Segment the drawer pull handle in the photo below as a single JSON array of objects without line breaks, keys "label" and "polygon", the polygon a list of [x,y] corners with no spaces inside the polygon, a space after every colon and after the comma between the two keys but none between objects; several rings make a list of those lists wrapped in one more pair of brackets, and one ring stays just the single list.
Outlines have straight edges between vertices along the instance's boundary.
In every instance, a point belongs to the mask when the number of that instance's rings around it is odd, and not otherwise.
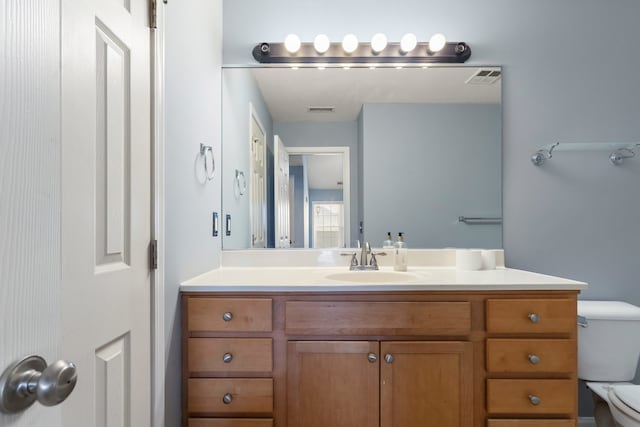
[{"label": "drawer pull handle", "polygon": [[226,393],[223,397],[223,403],[226,405],[231,404],[233,400],[233,396],[229,393]]},{"label": "drawer pull handle", "polygon": [[540,361],[540,357],[534,354],[530,354],[529,353],[528,358],[531,364],[535,365],[539,363]]},{"label": "drawer pull handle", "polygon": [[528,315],[528,317],[532,323],[536,324],[540,322],[540,317],[538,314],[532,313]]},{"label": "drawer pull handle", "polygon": [[232,320],[233,318],[233,314],[230,312],[225,312],[222,317],[225,322],[228,322]]},{"label": "drawer pull handle", "polygon": [[374,363],[377,361],[377,357],[376,354],[372,353],[369,353],[367,357],[369,362]]},{"label": "drawer pull handle", "polygon": [[528,397],[531,404],[535,406],[539,405],[541,403],[541,399],[537,396],[533,395],[529,395]]},{"label": "drawer pull handle", "polygon": [[233,359],[233,355],[230,353],[225,353],[223,356],[223,362],[226,363],[230,363]]},{"label": "drawer pull handle", "polygon": [[393,355],[391,354],[387,354],[386,353],[385,358],[386,363],[392,363],[394,359]]}]

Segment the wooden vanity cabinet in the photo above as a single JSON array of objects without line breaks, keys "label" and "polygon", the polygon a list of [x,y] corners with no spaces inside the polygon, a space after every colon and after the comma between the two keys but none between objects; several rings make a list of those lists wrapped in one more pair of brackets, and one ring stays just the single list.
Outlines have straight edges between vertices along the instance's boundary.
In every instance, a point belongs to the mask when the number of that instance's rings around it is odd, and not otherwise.
[{"label": "wooden vanity cabinet", "polygon": [[[577,418],[576,291],[445,292],[423,291],[419,292],[304,293],[183,293],[183,427],[533,427],[575,427]],[[537,393],[544,403],[531,404],[530,394]],[[530,314],[537,314],[537,322],[530,321]]]},{"label": "wooden vanity cabinet", "polygon": [[576,301],[570,298],[562,299],[535,298],[505,299],[489,298],[486,303],[487,335],[486,357],[487,375],[487,411],[489,415],[489,427],[548,426],[552,427],[577,426],[577,324]]}]

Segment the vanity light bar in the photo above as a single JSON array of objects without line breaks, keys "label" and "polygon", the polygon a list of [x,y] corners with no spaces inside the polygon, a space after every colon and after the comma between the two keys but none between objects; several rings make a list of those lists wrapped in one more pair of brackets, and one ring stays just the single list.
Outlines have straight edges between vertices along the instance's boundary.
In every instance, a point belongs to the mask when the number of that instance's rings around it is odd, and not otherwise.
[{"label": "vanity light bar", "polygon": [[359,43],[355,51],[349,54],[344,51],[341,43],[330,43],[327,51],[319,54],[314,47],[313,43],[303,42],[295,53],[290,53],[286,48],[284,43],[276,43],[262,42],[253,47],[252,55],[259,63],[270,64],[321,63],[325,64],[340,63],[356,64],[399,63],[407,64],[424,63],[464,63],[471,57],[471,49],[465,42],[446,42],[443,48],[437,52],[429,51],[429,42],[418,42],[416,47],[409,52],[403,53],[400,43],[387,43],[385,48],[377,53],[374,52],[370,43]]}]

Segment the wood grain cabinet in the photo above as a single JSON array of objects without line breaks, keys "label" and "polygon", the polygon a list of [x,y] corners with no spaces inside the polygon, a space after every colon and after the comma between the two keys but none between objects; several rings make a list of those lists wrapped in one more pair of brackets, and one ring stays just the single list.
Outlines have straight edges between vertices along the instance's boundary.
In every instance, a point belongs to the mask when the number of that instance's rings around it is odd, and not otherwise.
[{"label": "wood grain cabinet", "polygon": [[490,417],[513,417],[509,420],[490,419],[489,426],[518,426],[541,425],[560,426],[576,424],[577,400],[577,381],[576,302],[570,299],[525,298],[521,299],[487,299],[487,323],[486,366],[488,376],[486,386],[487,411]]},{"label": "wood grain cabinet", "polygon": [[576,291],[382,292],[322,293],[183,293],[183,427],[575,427],[577,418]]},{"label": "wood grain cabinet", "polygon": [[472,381],[472,343],[462,342],[324,341],[289,341],[288,346],[288,424],[294,426],[317,427],[359,427],[391,426],[418,427],[440,426],[463,427],[473,425],[472,414],[468,409],[473,406]]}]

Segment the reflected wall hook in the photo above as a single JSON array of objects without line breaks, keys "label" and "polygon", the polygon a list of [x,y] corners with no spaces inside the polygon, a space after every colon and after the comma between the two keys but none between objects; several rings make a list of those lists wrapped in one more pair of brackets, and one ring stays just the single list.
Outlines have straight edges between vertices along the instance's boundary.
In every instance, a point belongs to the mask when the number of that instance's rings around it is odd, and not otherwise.
[{"label": "reflected wall hook", "polygon": [[[214,178],[215,166],[215,161],[212,146],[206,146],[200,142],[200,155],[203,159],[206,179],[210,181]],[[209,152],[211,160],[211,166],[208,165],[207,158],[207,152]]]},{"label": "reflected wall hook", "polygon": [[242,196],[246,193],[247,187],[247,183],[246,178],[244,172],[237,169],[235,171],[235,184],[237,187],[239,195]]}]

